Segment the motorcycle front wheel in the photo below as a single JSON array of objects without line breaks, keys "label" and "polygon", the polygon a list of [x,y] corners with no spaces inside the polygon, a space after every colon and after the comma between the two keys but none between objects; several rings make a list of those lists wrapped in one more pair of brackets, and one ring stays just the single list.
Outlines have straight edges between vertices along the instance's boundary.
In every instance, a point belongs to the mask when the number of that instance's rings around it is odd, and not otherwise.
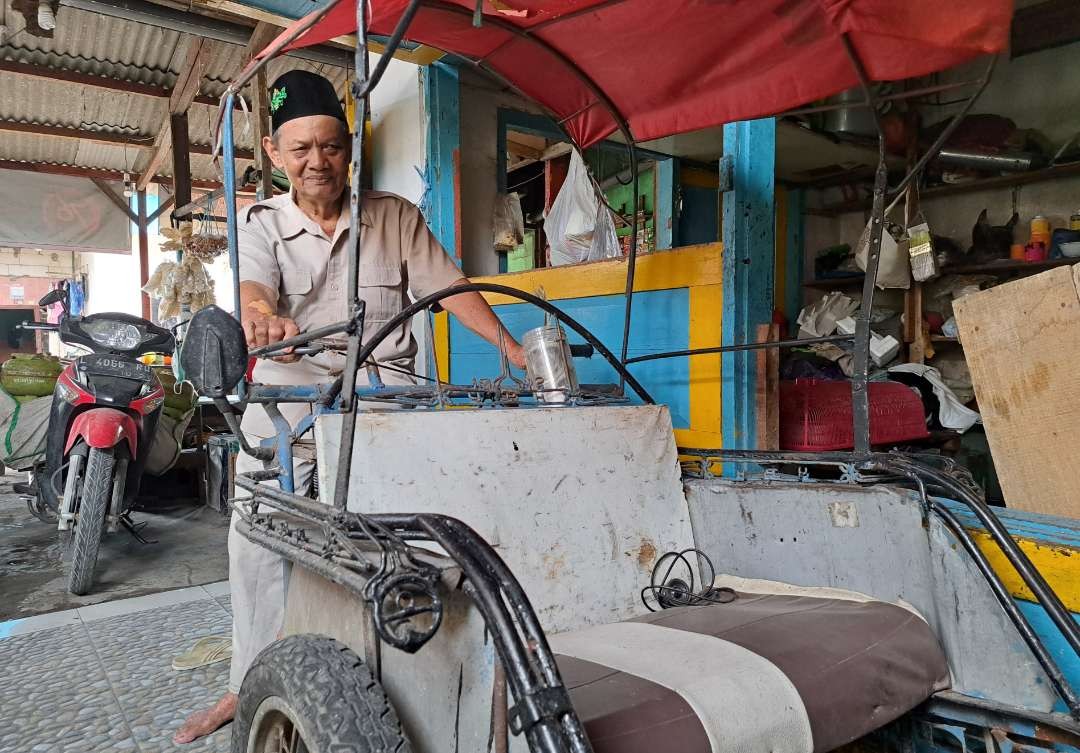
[{"label": "motorcycle front wheel", "polygon": [[103,533],[106,515],[113,487],[113,475],[115,467],[115,458],[113,449],[90,448],[77,502],[77,514],[69,541],[70,550],[68,580],[68,590],[74,595],[83,595],[89,592],[93,583],[99,547]]}]

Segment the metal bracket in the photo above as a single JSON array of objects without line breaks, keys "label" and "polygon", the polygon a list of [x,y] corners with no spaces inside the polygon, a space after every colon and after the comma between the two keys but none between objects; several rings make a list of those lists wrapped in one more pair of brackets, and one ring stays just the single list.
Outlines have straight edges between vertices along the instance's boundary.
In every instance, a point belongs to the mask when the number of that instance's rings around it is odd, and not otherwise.
[{"label": "metal bracket", "polygon": [[518,735],[525,731],[546,720],[557,721],[559,717],[572,711],[568,696],[564,688],[545,688],[526,695],[510,711],[508,719],[510,728],[514,735]]}]

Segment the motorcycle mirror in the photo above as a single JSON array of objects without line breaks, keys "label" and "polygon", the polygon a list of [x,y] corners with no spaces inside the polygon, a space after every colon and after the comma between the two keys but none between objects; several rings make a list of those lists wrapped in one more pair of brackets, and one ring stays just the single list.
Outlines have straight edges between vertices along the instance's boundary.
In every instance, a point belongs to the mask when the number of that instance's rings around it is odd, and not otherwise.
[{"label": "motorcycle mirror", "polygon": [[68,298],[67,291],[61,288],[55,288],[44,295],[38,302],[38,306],[45,307],[60,302],[64,310],[68,311]]},{"label": "motorcycle mirror", "polygon": [[180,365],[186,377],[193,385],[199,394],[215,399],[225,398],[246,374],[248,360],[248,354],[244,332],[240,323],[230,314],[217,306],[211,305],[196,312],[189,321],[187,331],[180,354]]}]

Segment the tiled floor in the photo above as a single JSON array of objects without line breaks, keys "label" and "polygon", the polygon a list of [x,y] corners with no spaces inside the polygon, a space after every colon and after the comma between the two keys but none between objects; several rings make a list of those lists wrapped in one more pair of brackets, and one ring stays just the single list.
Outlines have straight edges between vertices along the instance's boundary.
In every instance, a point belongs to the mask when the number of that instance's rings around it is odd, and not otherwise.
[{"label": "tiled floor", "polygon": [[188,714],[213,702],[227,686],[228,661],[187,672],[172,671],[171,657],[186,650],[201,636],[230,633],[231,619],[227,583],[218,583],[94,605],[0,624],[0,752],[29,753],[120,751],[227,751],[230,745],[230,726],[195,744],[179,747],[171,743],[171,735]]}]

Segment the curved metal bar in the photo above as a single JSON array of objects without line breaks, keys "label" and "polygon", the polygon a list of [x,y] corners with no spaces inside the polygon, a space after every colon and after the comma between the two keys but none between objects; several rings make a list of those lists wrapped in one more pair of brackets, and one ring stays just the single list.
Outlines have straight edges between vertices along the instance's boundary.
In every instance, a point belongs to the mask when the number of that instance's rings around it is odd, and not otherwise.
[{"label": "curved metal bar", "polygon": [[[565,65],[606,109],[626,142],[632,175],[633,193],[630,250],[628,261],[625,301],[623,335],[619,361],[625,362],[627,356],[637,251],[637,195],[639,180],[634,138],[627,119],[616,105],[592,78],[564,54],[545,40],[529,33],[513,24],[498,18],[485,17],[484,22],[502,30],[515,37],[536,45]],[[421,0],[425,7],[472,18],[472,12],[465,8],[436,0]]]},{"label": "curved metal bar", "polygon": [[[366,77],[363,83],[353,94],[354,98],[359,99],[366,97],[380,81],[391,60],[396,52],[411,22],[423,1],[421,0],[410,0],[409,4],[404,11],[387,42],[384,51],[380,56],[373,71]],[[364,45],[366,50],[366,35]]]},{"label": "curved metal bar", "polygon": [[1074,652],[1080,655],[1080,627],[1042,575],[1015,541],[1002,523],[985,502],[975,496],[967,489],[936,469],[899,457],[884,455],[875,455],[868,464],[868,468],[902,473],[915,472],[939,487],[947,491],[972,511],[987,530],[1040,604],[1047,612]]},{"label": "curved metal bar", "polygon": [[360,351],[358,358],[361,363],[371,357],[376,347],[399,326],[417,313],[446,298],[466,292],[488,292],[502,294],[534,305],[557,318],[581,336],[600,353],[644,402],[654,405],[655,401],[641,384],[596,336],[574,319],[544,299],[507,286],[488,283],[469,283],[444,289],[420,299],[405,308],[376,331]]},{"label": "curved metal bar", "polygon": [[[866,458],[856,453],[837,452],[807,453],[780,451],[750,451],[679,448],[680,455],[693,455],[730,462],[773,464],[821,463],[854,465],[862,469],[882,472],[906,478],[918,477],[921,482],[929,482],[972,511],[1034,596],[1037,603],[1044,609],[1073,651],[1080,655],[1080,628],[1053,589],[1008,532],[1004,525],[987,504],[958,482],[939,470],[928,465],[900,455],[879,453]],[[992,590],[1000,587],[1000,579],[992,569],[983,572]],[[934,505],[933,512],[944,509]]]},{"label": "curved metal bar", "polygon": [[1080,698],[1070,685],[1063,672],[1044,645],[1031,624],[1020,610],[993,569],[989,561],[954,514],[947,508],[935,504],[926,493],[925,485],[919,477],[913,474],[912,478],[916,480],[925,509],[937,515],[960,543],[974,562],[988,584],[994,596],[1049,679],[1055,690],[1068,707],[1073,718],[1080,718]]}]

